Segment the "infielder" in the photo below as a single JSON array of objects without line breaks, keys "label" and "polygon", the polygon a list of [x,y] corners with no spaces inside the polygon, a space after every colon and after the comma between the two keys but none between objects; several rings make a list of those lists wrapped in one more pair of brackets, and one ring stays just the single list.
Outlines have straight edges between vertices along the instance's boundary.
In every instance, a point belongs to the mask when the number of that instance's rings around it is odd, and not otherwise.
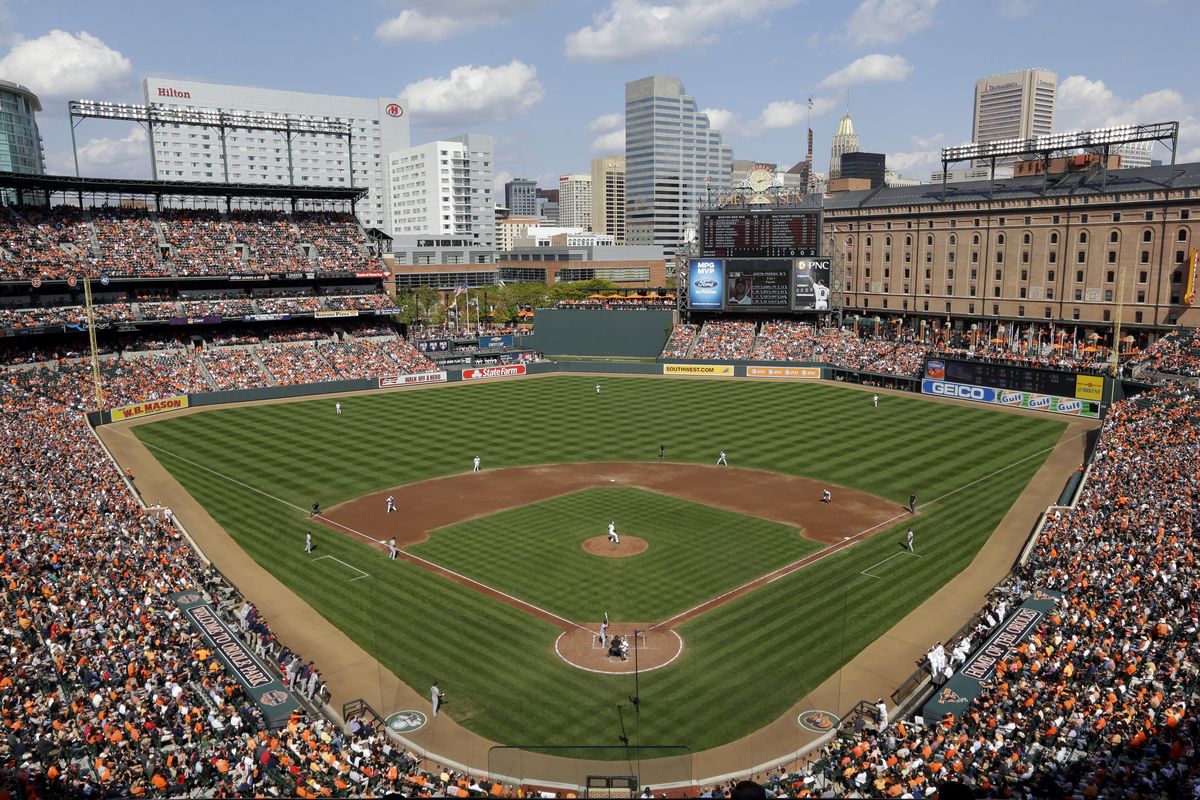
[{"label": "infielder", "polygon": [[726,452],[722,450],[719,453],[719,457],[715,465],[723,465],[728,466],[727,461]]},{"label": "infielder", "polygon": [[396,541],[395,537],[392,537],[389,542],[389,556],[390,560],[397,560],[397,550]]},{"label": "infielder", "polygon": [[879,404],[879,395],[875,394],[872,399],[873,407],[877,408]]},{"label": "infielder", "polygon": [[910,494],[908,506],[909,512],[915,514],[916,499],[917,499],[915,494]]},{"label": "infielder", "polygon": [[481,472],[481,457],[477,455],[473,460],[473,472]]},{"label": "infielder", "polygon": [[906,543],[906,547],[909,552],[914,552],[914,532],[911,528],[907,530]]},{"label": "infielder", "polygon": [[337,415],[341,415],[342,411],[342,406],[340,402],[336,402],[335,405],[335,410]]},{"label": "infielder", "polygon": [[306,532],[306,537],[305,552],[310,554],[313,550],[313,545],[311,532]]},{"label": "infielder", "polygon": [[619,544],[620,540],[615,527],[615,521],[610,521],[608,528],[608,537],[609,541],[615,544]]},{"label": "infielder", "polygon": [[389,495],[386,500],[386,507],[387,513],[391,513],[396,511],[394,503],[394,497]]},{"label": "infielder", "polygon": [[831,503],[832,499],[831,490],[825,489],[822,494],[821,501],[825,503]]}]

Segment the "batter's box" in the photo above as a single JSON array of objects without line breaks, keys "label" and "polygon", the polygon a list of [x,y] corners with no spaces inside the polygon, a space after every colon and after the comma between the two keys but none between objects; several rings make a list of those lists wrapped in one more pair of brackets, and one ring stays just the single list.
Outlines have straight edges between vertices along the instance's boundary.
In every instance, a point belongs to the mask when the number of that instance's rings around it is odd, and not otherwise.
[{"label": "batter's box", "polygon": [[328,559],[335,561],[358,574],[357,577],[349,578],[347,582],[354,582],[369,577],[369,574],[331,555],[326,555],[313,559],[314,562]]}]

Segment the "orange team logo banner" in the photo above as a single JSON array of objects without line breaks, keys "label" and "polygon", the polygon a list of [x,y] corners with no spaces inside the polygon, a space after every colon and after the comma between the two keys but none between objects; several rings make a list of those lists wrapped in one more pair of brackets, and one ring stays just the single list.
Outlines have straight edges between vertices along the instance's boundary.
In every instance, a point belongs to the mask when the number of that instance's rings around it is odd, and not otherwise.
[{"label": "orange team logo banner", "polygon": [[137,404],[114,408],[110,412],[112,421],[118,421],[181,409],[188,407],[188,396],[178,396]]},{"label": "orange team logo banner", "polygon": [[1186,286],[1186,292],[1184,298],[1186,304],[1194,304],[1196,295],[1197,272],[1200,267],[1200,248],[1193,248],[1190,253],[1189,271]]},{"label": "orange team logo banner", "polygon": [[663,364],[663,374],[670,375],[705,375],[728,376],[734,375],[734,367],[730,365],[696,364]]},{"label": "orange team logo banner", "polygon": [[748,366],[747,371],[747,377],[786,378],[817,379],[821,378],[821,369],[816,367],[762,367]]}]

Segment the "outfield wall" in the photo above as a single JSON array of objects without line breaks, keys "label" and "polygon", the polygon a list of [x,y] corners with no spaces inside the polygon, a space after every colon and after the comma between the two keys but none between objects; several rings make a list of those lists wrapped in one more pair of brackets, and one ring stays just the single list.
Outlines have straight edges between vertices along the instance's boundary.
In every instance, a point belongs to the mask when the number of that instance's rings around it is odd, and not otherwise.
[{"label": "outfield wall", "polygon": [[522,346],[531,346],[537,351],[545,354],[654,358],[660,354],[673,327],[674,312],[665,310],[611,310],[535,309],[534,335],[522,338]]}]

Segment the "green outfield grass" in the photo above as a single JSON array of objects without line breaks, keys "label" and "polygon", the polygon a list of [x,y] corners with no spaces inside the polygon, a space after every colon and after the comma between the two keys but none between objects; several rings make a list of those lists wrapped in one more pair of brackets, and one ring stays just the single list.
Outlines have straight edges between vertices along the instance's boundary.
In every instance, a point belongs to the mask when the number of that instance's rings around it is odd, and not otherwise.
[{"label": "green outfield grass", "polygon": [[[803,538],[798,528],[638,489],[598,487],[439,529],[428,541],[406,548],[415,554],[575,621],[599,621],[604,610],[615,620],[646,622],[661,621],[820,549],[820,544]],[[643,537],[651,547],[633,558],[604,558],[584,552],[580,543],[595,536],[606,537],[609,519],[617,521],[619,535]],[[549,581],[538,578],[547,575],[564,576],[565,580]]]},{"label": "green outfield grass", "polygon": [[[615,746],[634,678],[586,673],[557,660],[552,646],[559,629],[403,561],[392,561],[351,538],[315,529],[319,555],[331,555],[371,575],[351,584],[352,572],[331,559],[314,562],[303,551],[307,507],[316,499],[326,506],[390,486],[470,469],[471,455],[482,454],[485,468],[594,460],[657,460],[658,443],[665,442],[672,460],[709,463],[725,448],[731,464],[812,477],[904,502],[913,490],[925,506],[918,522],[918,548],[930,557],[893,559],[866,577],[861,571],[898,551],[905,523],[697,618],[680,629],[687,647],[672,666],[641,676],[641,742],[688,745],[695,751],[734,740],[770,722],[969,564],[1064,430],[1062,421],[887,395],[874,410],[869,393],[827,384],[562,376],[475,385],[458,385],[342,398],[344,413],[335,417],[331,399],[218,410],[139,426],[136,434],[250,555],[424,696],[435,677],[453,699],[447,712],[467,727],[498,742]],[[540,569],[537,578],[512,587],[522,598],[557,585],[569,592],[579,576]]]}]

